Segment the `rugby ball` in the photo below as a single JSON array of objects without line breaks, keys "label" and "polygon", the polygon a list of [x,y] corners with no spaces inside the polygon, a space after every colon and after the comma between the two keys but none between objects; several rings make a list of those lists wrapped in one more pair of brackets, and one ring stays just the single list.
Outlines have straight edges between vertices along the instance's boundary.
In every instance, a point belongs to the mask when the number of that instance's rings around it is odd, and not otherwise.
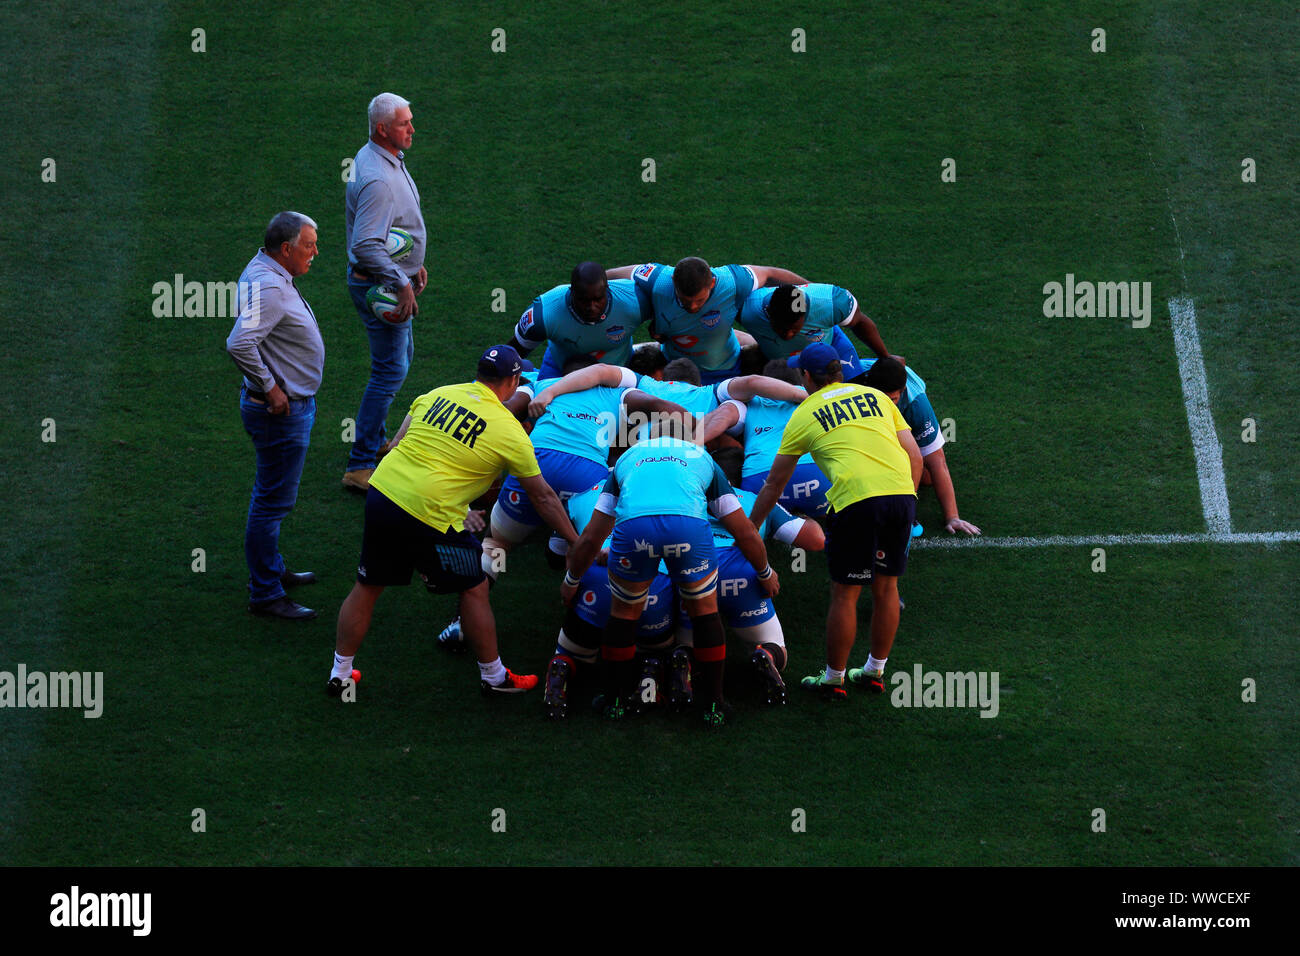
[{"label": "rugby ball", "polygon": [[414,247],[414,237],[408,232],[398,228],[392,228],[388,233],[385,246],[388,256],[395,261],[399,261],[407,257],[412,251]]},{"label": "rugby ball", "polygon": [[368,290],[365,297],[366,303],[372,315],[383,321],[391,322],[395,321],[398,308],[398,301],[396,292],[391,287],[380,285],[375,285]]}]

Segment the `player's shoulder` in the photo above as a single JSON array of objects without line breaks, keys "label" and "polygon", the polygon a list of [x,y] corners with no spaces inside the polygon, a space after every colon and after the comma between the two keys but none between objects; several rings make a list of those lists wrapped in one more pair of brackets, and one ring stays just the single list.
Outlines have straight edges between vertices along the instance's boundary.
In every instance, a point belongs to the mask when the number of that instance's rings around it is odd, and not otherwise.
[{"label": "player's shoulder", "polygon": [[626,279],[616,279],[608,281],[608,288],[610,299],[623,304],[637,302],[636,283],[633,278]]},{"label": "player's shoulder", "polygon": [[747,317],[757,318],[765,321],[764,308],[775,290],[775,287],[762,287],[753,289],[744,297],[742,307]]},{"label": "player's shoulder", "polygon": [[652,285],[662,276],[671,276],[672,268],[656,262],[647,262],[637,266],[633,271],[631,277],[635,285]]},{"label": "player's shoulder", "polygon": [[570,288],[568,284],[559,284],[539,294],[533,301],[530,307],[535,322],[542,323],[546,318],[561,314],[563,305]]},{"label": "player's shoulder", "polygon": [[737,288],[743,291],[746,296],[758,286],[757,277],[749,265],[729,264],[724,266],[714,267],[712,270],[719,280],[729,280],[734,283]]}]

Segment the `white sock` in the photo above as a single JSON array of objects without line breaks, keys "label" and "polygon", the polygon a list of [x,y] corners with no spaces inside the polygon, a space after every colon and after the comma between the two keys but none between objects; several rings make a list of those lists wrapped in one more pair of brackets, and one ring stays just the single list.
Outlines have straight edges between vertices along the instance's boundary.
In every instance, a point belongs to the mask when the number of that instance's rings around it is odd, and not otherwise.
[{"label": "white sock", "polygon": [[497,685],[502,683],[506,677],[506,671],[499,657],[493,661],[485,664],[480,662],[479,665],[481,679],[492,685]]},{"label": "white sock", "polygon": [[864,666],[864,671],[877,674],[882,674],[888,659],[877,659],[873,656],[869,654],[867,662]]},{"label": "white sock", "polygon": [[825,669],[824,681],[828,683],[842,683],[845,672],[842,670],[836,670],[827,665]]},{"label": "white sock", "polygon": [[336,678],[343,680],[350,678],[353,668],[354,656],[342,656],[335,652],[334,659],[333,668],[330,675],[331,679]]}]

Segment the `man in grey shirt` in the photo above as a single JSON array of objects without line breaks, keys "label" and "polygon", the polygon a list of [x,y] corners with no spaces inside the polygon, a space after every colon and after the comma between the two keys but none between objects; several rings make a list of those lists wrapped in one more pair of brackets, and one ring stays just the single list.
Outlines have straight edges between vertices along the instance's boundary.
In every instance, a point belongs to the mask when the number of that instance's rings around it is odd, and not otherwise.
[{"label": "man in grey shirt", "polygon": [[249,573],[249,609],[256,614],[296,620],[312,619],[317,613],[289,599],[284,588],[314,582],[315,574],[289,572],[277,547],[281,522],[294,506],[316,411],[314,398],[322,378],[325,347],[313,312],[294,284],[294,277],[307,273],[317,252],[316,222],[297,212],[280,212],[268,224],[264,244],[239,277],[239,313],[225,347],[243,374],[240,407],[241,417],[257,453],[256,477],[249,505],[245,535],[245,550]]},{"label": "man in grey shirt", "polygon": [[[405,380],[413,355],[412,319],[418,310],[416,299],[428,282],[424,262],[427,238],[418,191],[404,164],[404,151],[410,147],[413,134],[412,115],[408,101],[392,93],[380,93],[368,106],[370,138],[355,156],[345,191],[346,238],[349,264],[348,289],[366,329],[371,351],[371,373],[355,419],[355,438],[343,478],[344,488],[364,493],[380,456],[386,451],[386,417],[393,400]],[[368,295],[376,286],[390,291],[396,299],[396,308],[373,310]],[[388,244],[392,230],[400,230],[393,245],[402,251],[392,253]]]}]

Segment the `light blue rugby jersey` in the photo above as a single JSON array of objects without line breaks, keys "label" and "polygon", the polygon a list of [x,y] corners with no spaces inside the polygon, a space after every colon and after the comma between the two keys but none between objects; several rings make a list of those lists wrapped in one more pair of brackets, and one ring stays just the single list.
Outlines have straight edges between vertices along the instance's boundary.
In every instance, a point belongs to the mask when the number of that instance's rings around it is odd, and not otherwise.
[{"label": "light blue rugby jersey", "polygon": [[[744,460],[742,466],[742,478],[770,471],[781,442],[786,425],[798,406],[788,402],[772,400],[762,396],[756,396],[748,402],[743,430]],[[799,457],[797,464],[811,464],[814,460],[809,452]]]},{"label": "light blue rugby jersey", "polygon": [[[797,535],[803,524],[804,520],[793,515],[778,503],[774,505],[759,531],[760,538],[766,539],[770,536],[789,545]],[[716,548],[731,547],[735,545],[735,538],[716,517],[710,515],[710,523]],[[741,489],[736,489],[735,493],[746,516],[750,515],[758,497],[755,493]]]},{"label": "light blue rugby jersey", "polygon": [[559,285],[537,297],[516,325],[515,335],[521,343],[533,347],[549,342],[548,353],[554,366],[560,369],[574,355],[585,355],[605,364],[625,365],[631,355],[634,330],[651,316],[649,310],[637,293],[635,285],[631,280],[612,280],[608,283],[609,299],[604,318],[590,324],[582,322],[570,307],[570,284]]},{"label": "light blue rugby jersey", "polygon": [[687,382],[675,381],[660,381],[648,376],[639,376],[636,388],[656,398],[677,403],[695,415],[701,417],[716,409],[720,405],[719,392],[720,385],[704,385],[696,386]]},{"label": "light blue rugby jersey", "polygon": [[831,344],[831,333],[835,326],[843,324],[852,318],[857,309],[856,299],[845,289],[826,283],[813,283],[804,286],[808,310],[803,328],[789,340],[783,339],[773,330],[766,310],[775,287],[756,289],[744,300],[739,321],[746,331],[755,337],[764,355],[769,359],[783,359],[799,353],[809,344],[816,342]]},{"label": "light blue rugby jersey", "polygon": [[[551,401],[542,417],[537,420],[530,435],[534,448],[560,451],[602,464],[606,464],[611,440],[617,434],[625,389],[604,386],[558,396]],[[531,386],[534,396],[539,396],[561,379],[544,379]]]},{"label": "light blue rugby jersey", "polygon": [[[717,408],[723,402],[729,400],[726,381],[714,385],[704,385],[696,386],[686,382],[674,381],[660,381],[648,376],[640,376],[637,383],[637,389],[657,398],[681,405],[698,418],[702,418]],[[643,424],[637,429],[636,437],[639,442],[650,436],[650,424]]]},{"label": "light blue rugby jersey", "polygon": [[576,531],[580,536],[590,522],[596,505],[603,490],[605,483],[600,483],[585,491],[569,498],[566,504],[570,519]]},{"label": "light blue rugby jersey", "polygon": [[662,348],[669,360],[684,357],[692,359],[703,371],[718,371],[733,367],[739,360],[740,346],[732,328],[745,299],[754,288],[756,280],[753,272],[744,266],[730,265],[711,269],[717,281],[711,296],[697,314],[688,313],[678,302],[672,281],[673,267],[648,262],[636,268],[632,277],[638,291],[652,310],[656,335],[668,337]]},{"label": "light blue rugby jersey", "polygon": [[705,520],[710,513],[726,513],[739,505],[734,490],[719,467],[702,447],[676,438],[660,437],[638,443],[620,457],[600,496],[598,507],[605,514],[614,514],[617,522],[644,516],[681,516]]}]

